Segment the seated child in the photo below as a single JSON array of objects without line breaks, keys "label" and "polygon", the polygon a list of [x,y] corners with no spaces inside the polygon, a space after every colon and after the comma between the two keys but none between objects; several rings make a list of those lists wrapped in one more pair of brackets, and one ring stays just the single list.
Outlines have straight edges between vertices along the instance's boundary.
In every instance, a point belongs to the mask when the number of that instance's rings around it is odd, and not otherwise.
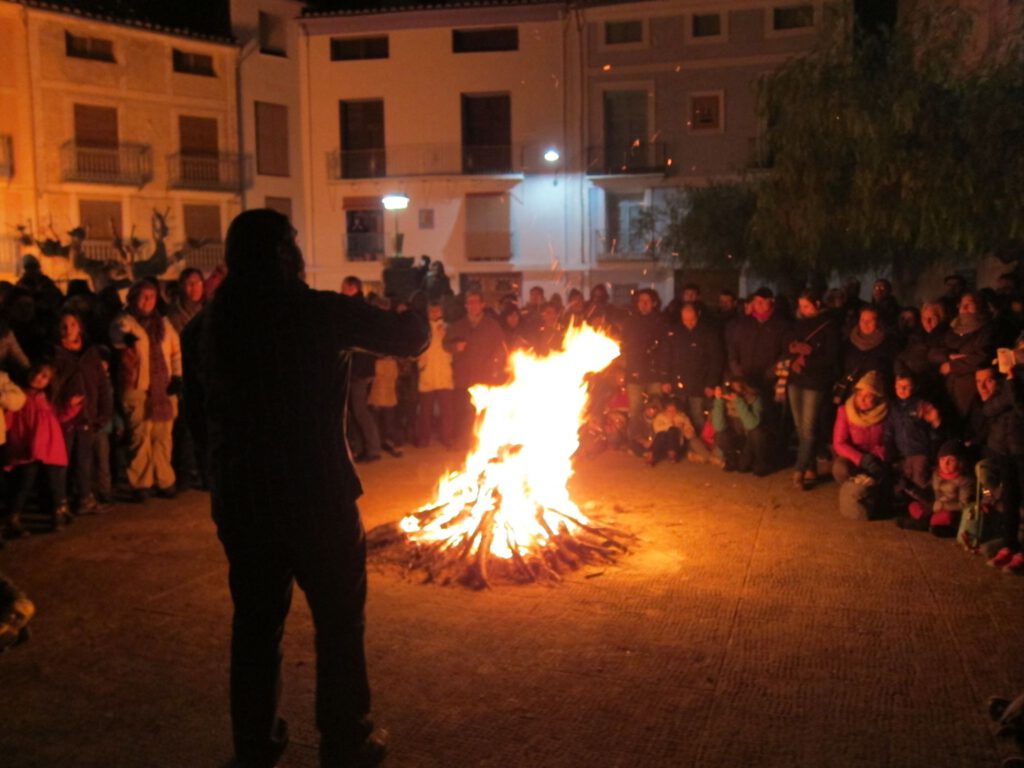
[{"label": "seated child", "polygon": [[673,398],[668,398],[662,409],[657,412],[652,421],[653,439],[650,447],[644,454],[645,461],[652,466],[665,458],[675,463],[684,455],[685,447],[690,446],[696,461],[707,461],[709,456],[708,448],[697,437],[696,432],[688,416],[680,410],[678,402]]},{"label": "seated child", "polygon": [[943,444],[939,452],[938,465],[932,476],[932,488],[934,496],[930,511],[923,501],[914,500],[909,506],[907,514],[896,519],[901,528],[917,530],[929,530],[934,536],[951,537],[957,533],[960,515],[974,502],[974,481],[970,474],[962,471],[961,448],[957,441],[951,440]]},{"label": "seated child", "polygon": [[714,428],[716,445],[722,451],[725,471],[753,472],[756,476],[764,476],[770,473],[767,432],[762,423],[763,403],[760,395],[743,381],[737,378],[729,384],[715,388],[711,419]]},{"label": "seated child", "polygon": [[916,393],[916,383],[911,374],[899,373],[895,380],[895,398],[890,413],[893,441],[897,457],[901,460],[899,465],[898,490],[911,500],[926,502],[930,495],[932,457],[940,439],[941,417],[934,405],[921,399]]}]

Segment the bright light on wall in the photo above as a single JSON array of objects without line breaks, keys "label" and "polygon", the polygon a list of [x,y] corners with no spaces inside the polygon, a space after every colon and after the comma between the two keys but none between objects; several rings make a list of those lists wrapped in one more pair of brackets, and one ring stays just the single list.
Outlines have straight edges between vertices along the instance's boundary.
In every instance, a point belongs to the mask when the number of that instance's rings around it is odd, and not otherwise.
[{"label": "bright light on wall", "polygon": [[543,156],[546,162],[552,163],[557,162],[560,158],[560,154],[557,149],[553,148],[547,149]]},{"label": "bright light on wall", "polygon": [[410,200],[408,196],[400,194],[389,194],[382,197],[381,201],[385,209],[390,210],[403,210],[407,208]]}]

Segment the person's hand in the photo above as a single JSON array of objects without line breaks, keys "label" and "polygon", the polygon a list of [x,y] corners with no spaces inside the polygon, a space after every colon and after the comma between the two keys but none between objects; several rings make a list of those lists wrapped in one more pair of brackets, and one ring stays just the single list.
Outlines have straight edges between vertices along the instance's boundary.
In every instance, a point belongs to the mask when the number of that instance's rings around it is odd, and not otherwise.
[{"label": "person's hand", "polygon": [[662,393],[667,394],[671,393],[672,389],[671,383],[666,382],[661,385],[661,389]]},{"label": "person's hand", "polygon": [[713,396],[717,399],[723,399],[723,394],[721,386],[716,386],[713,390]]},{"label": "person's hand", "polygon": [[789,348],[789,353],[796,355],[808,355],[812,353],[812,347],[808,344],[803,342],[795,341],[790,343]]},{"label": "person's hand", "polygon": [[862,455],[859,466],[863,470],[868,474],[874,477],[880,476],[884,471],[884,464],[878,457],[870,453],[866,453]]},{"label": "person's hand", "polygon": [[951,361],[966,359],[967,355],[963,353],[955,353],[949,355],[948,358]]},{"label": "person's hand", "polygon": [[918,417],[930,425],[934,428],[939,428],[941,425],[941,416],[937,408],[932,404],[928,402],[923,402],[919,404],[918,413]]},{"label": "person's hand", "polygon": [[940,375],[947,376],[951,373],[951,366],[949,362],[944,362],[939,368]]},{"label": "person's hand", "polygon": [[82,394],[78,394],[71,397],[68,401],[68,406],[71,408],[77,408],[82,405],[86,397]]},{"label": "person's hand", "polygon": [[467,346],[467,342],[463,340],[455,342],[454,347],[456,352],[460,353],[464,352]]}]

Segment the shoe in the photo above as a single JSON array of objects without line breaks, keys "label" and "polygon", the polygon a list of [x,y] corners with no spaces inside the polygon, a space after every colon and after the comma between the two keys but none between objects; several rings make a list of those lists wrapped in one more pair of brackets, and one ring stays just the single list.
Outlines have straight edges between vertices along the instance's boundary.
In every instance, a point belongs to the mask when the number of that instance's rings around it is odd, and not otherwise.
[{"label": "shoe", "polygon": [[902,515],[896,518],[896,523],[898,527],[904,530],[919,531],[927,531],[929,528],[929,521],[926,519],[919,519],[909,515]]},{"label": "shoe", "polygon": [[380,454],[371,455],[361,454],[354,458],[354,463],[368,463],[378,461],[382,458]]},{"label": "shoe", "polygon": [[107,511],[105,507],[99,503],[94,496],[89,495],[80,502],[77,509],[78,516],[95,515]]},{"label": "shoe", "polygon": [[403,456],[403,452],[399,449],[393,445],[389,444],[382,445],[383,450],[393,457],[396,458],[400,458]]},{"label": "shoe", "polygon": [[802,490],[805,490],[804,485],[803,474],[799,471],[795,471],[792,475],[792,481],[795,488]]},{"label": "shoe", "polygon": [[128,491],[126,498],[126,501],[133,504],[141,504],[147,502],[149,495],[148,490],[139,488],[133,488]]},{"label": "shoe", "polygon": [[1002,569],[1004,573],[1016,575],[1024,575],[1024,553],[1018,552],[1012,558]]},{"label": "shoe", "polygon": [[383,729],[376,729],[360,744],[354,749],[324,741],[321,742],[320,753],[320,765],[324,768],[373,768],[381,764],[387,755],[389,738],[388,732]]},{"label": "shoe", "polygon": [[155,492],[156,496],[162,499],[172,500],[176,498],[178,492],[176,485],[171,485],[165,488],[158,488]]},{"label": "shoe", "polygon": [[1001,569],[1010,563],[1014,558],[1014,553],[1008,548],[1004,547],[993,557],[986,562],[989,566]]}]

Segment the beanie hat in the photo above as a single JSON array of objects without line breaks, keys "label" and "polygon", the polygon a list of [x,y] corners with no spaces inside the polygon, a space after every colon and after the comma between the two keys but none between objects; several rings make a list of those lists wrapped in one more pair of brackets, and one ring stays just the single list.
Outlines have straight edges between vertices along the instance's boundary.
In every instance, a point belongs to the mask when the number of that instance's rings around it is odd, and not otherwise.
[{"label": "beanie hat", "polygon": [[941,446],[939,450],[938,455],[940,458],[946,456],[955,456],[959,457],[961,453],[961,447],[959,441],[955,440],[946,440]]}]

